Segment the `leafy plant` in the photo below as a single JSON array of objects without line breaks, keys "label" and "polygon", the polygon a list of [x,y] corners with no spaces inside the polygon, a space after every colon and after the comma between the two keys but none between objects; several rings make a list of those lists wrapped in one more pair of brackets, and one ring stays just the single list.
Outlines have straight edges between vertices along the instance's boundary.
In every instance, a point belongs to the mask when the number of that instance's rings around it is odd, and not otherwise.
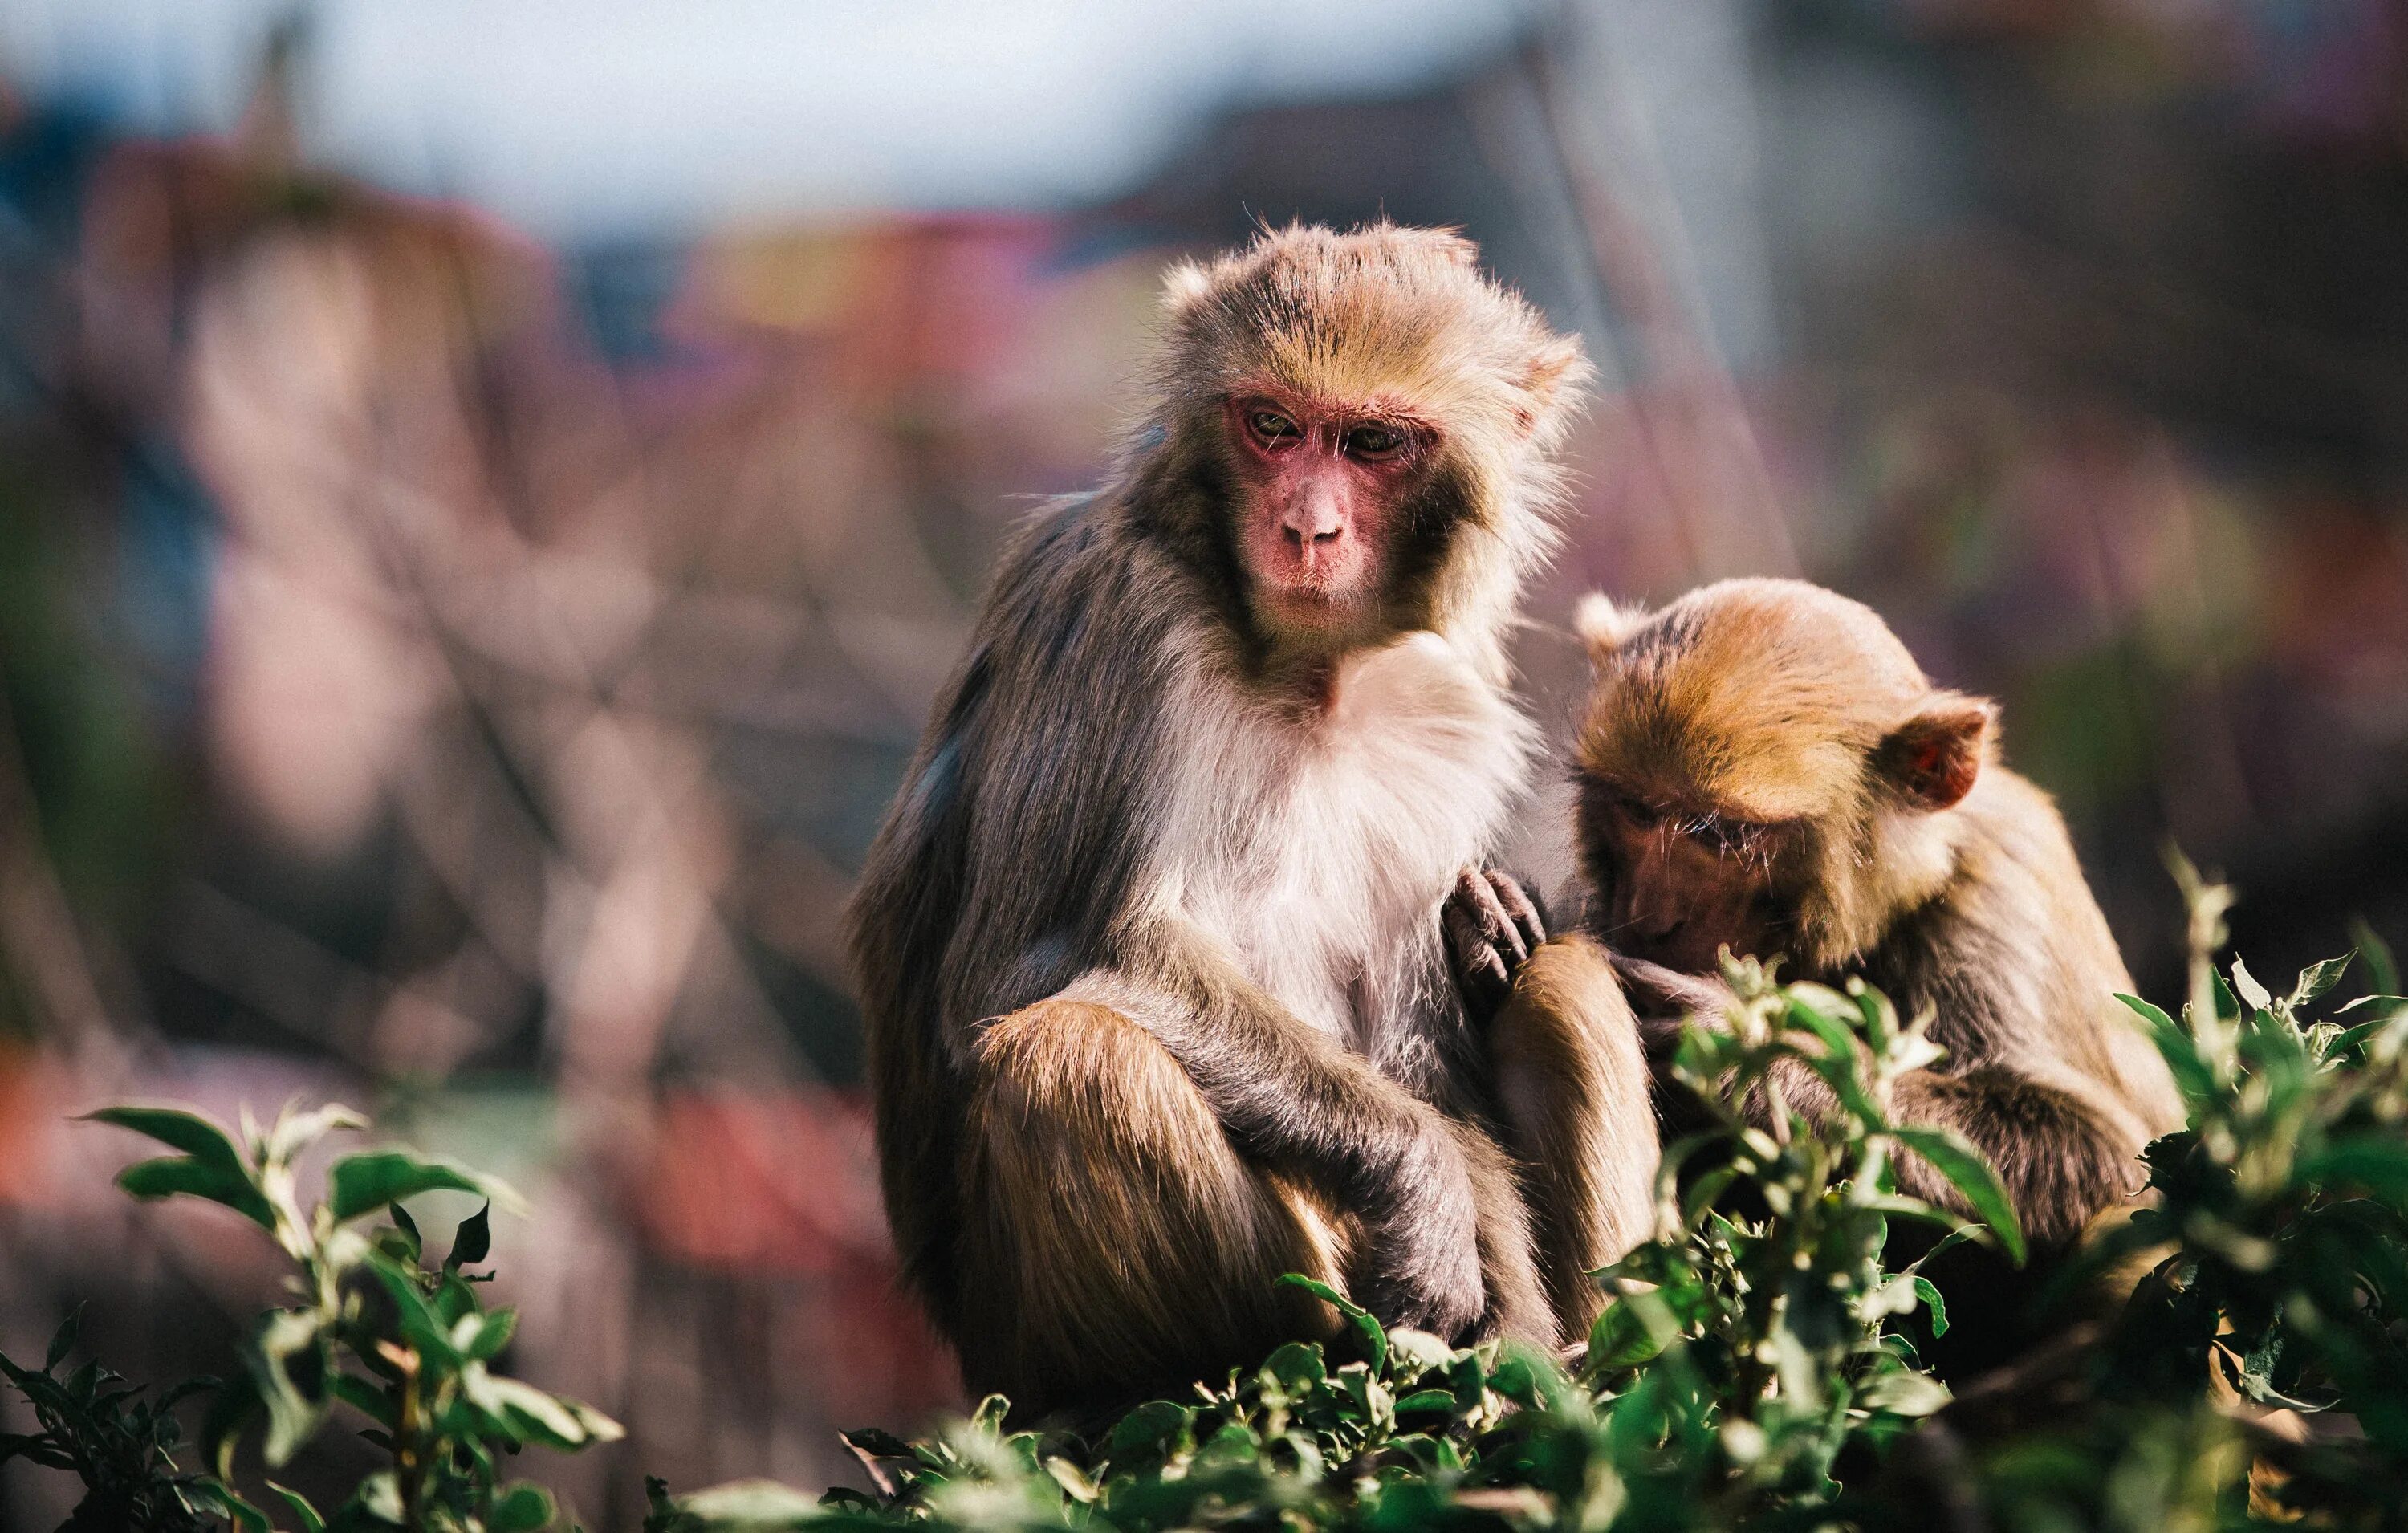
[{"label": "leafy plant", "polygon": [[212,1380],[193,1380],[153,1401],[97,1363],[87,1363],[64,1378],[57,1376],[77,1341],[80,1311],[70,1315],[51,1339],[42,1368],[26,1368],[0,1354],[0,1373],[29,1401],[41,1430],[32,1434],[0,1434],[0,1463],[14,1457],[79,1475],[88,1493],[65,1527],[76,1530],[157,1529],[164,1533],[195,1533],[208,1526],[208,1513],[227,1514],[231,1508],[220,1487],[205,1477],[180,1471],[174,1457],[181,1434],[171,1410],[179,1399],[214,1386]]},{"label": "leafy plant", "polygon": [[[2395,1427],[2408,1403],[2399,1298],[2407,1276],[2407,1003],[2372,938],[2378,994],[2312,1020],[2344,966],[2318,964],[2278,998],[2234,967],[2229,985],[2212,971],[2225,895],[2194,878],[2195,1000],[2180,1021],[2131,1000],[2184,1088],[2190,1124],[2148,1151],[2155,1203],[2099,1244],[2099,1266],[2156,1250],[2156,1268],[2045,1402],[2042,1426],[1966,1446],[1942,1387],[1892,1325],[1919,1308],[1936,1335],[1951,1323],[1941,1292],[1914,1267],[1892,1272],[1880,1260],[1892,1220],[1932,1221],[2020,1256],[2021,1238],[1998,1181],[1963,1140],[1889,1120],[1890,1083],[1939,1056],[1921,1028],[1864,986],[1780,985],[1754,964],[1730,965],[1727,1014],[1685,1030],[1673,1071],[1708,1110],[1708,1130],[1667,1147],[1656,1238],[1598,1275],[1612,1297],[1576,1371],[1512,1347],[1451,1350],[1348,1309],[1367,1359],[1331,1369],[1317,1347],[1291,1346],[1223,1386],[1141,1407],[1096,1440],[1007,1429],[999,1397],[923,1441],[849,1433],[876,1492],[833,1491],[818,1501],[753,1482],[672,1498],[655,1483],[650,1531],[888,1526],[1143,1529],[1183,1527],[1924,1528],[1939,1520],[2018,1530],[2214,1528],[2304,1512],[2333,1526],[2398,1527],[2408,1522],[2408,1455]],[[1757,1130],[1741,1106],[1805,1070],[1829,1089],[1836,1110]],[[1897,1193],[1892,1168],[1910,1152],[1940,1170],[1986,1222],[1978,1227]],[[2321,1411],[2337,1431],[2286,1432],[2268,1410]]]},{"label": "leafy plant", "polygon": [[[606,1415],[495,1371],[516,1324],[513,1311],[482,1309],[477,1288],[491,1276],[469,1271],[489,1254],[491,1200],[517,1201],[499,1182],[448,1162],[388,1149],[345,1155],[331,1164],[323,1200],[305,1207],[298,1196],[294,1162],[329,1131],[365,1127],[365,1121],[340,1106],[281,1113],[263,1130],[244,1114],[242,1146],[210,1120],[179,1109],[127,1106],[104,1110],[92,1117],[142,1133],[179,1153],[129,1166],[118,1182],[139,1198],[193,1196],[230,1207],[264,1228],[294,1262],[296,1304],[263,1314],[245,1354],[246,1372],[223,1385],[197,1385],[213,1396],[201,1436],[210,1474],[182,1474],[174,1464],[175,1427],[163,1403],[112,1417],[96,1413],[126,1395],[94,1395],[73,1379],[60,1386],[8,1364],[8,1378],[42,1410],[47,1397],[83,1402],[84,1415],[60,1417],[38,1451],[18,1449],[37,1462],[78,1470],[90,1489],[84,1506],[136,1506],[110,1527],[181,1529],[173,1512],[207,1509],[250,1533],[269,1533],[272,1517],[232,1487],[236,1448],[255,1429],[269,1470],[287,1465],[343,1405],[368,1419],[363,1435],[390,1456],[329,1516],[294,1491],[268,1483],[300,1533],[397,1527],[425,1533],[519,1533],[553,1526],[558,1512],[549,1493],[529,1481],[503,1482],[499,1461],[531,1443],[570,1451],[623,1435]],[[404,1199],[438,1189],[482,1195],[489,1203],[456,1229],[447,1257],[431,1268]],[[149,1456],[131,1460],[116,1443],[149,1431]],[[53,1368],[72,1342],[65,1332],[51,1347]]]},{"label": "leafy plant", "polygon": [[[2315,1016],[2353,958],[2313,964],[2284,996],[2272,993],[2239,960],[2216,969],[2230,894],[2175,859],[2192,910],[2189,998],[2179,1020],[2136,996],[2120,997],[2143,1019],[2183,1093],[2189,1124],[2146,1150],[2153,1202],[2097,1245],[2094,1260],[2109,1264],[2139,1252],[2162,1252],[2094,1357],[2086,1384],[2096,1405],[2023,1453],[2098,1457],[2097,1446],[2187,1430],[2221,1439],[2247,1472],[2251,1503],[2263,1514],[2315,1514],[2333,1526],[2408,1524],[2408,1010],[2390,954],[2370,931],[2358,934],[2375,991]],[[2203,1396],[2229,1401],[2213,1426],[2199,1414]]]},{"label": "leafy plant", "polygon": [[[1996,1178],[1956,1136],[1893,1125],[1884,1105],[1896,1076],[1937,1058],[1937,1049],[1870,990],[1776,984],[1761,966],[1742,961],[1727,969],[1734,999],[1726,1017],[1688,1027],[1673,1067],[1707,1107],[1713,1125],[1666,1149],[1657,1238],[1600,1275],[1612,1296],[1576,1375],[1550,1356],[1508,1345],[1455,1350],[1422,1333],[1388,1330],[1330,1289],[1293,1276],[1349,1319],[1362,1359],[1333,1368],[1318,1345],[1295,1343],[1190,1400],[1142,1405],[1096,1440],[1007,1429],[1002,1397],[919,1443],[871,1431],[846,1435],[878,1492],[832,1491],[820,1504],[761,1483],[721,1487],[677,1501],[656,1495],[652,1529],[890,1526],[1157,1529],[1239,1523],[1306,1527],[1469,1526],[1716,1526],[1835,1505],[1834,1462],[1854,1442],[1873,1454],[1948,1399],[1885,1322],[1925,1306],[1936,1330],[1947,1327],[1938,1291],[1915,1272],[1885,1272],[1879,1259],[1891,1218],[1932,1221],[1963,1239],[1976,1230],[1949,1212],[1898,1194],[1891,1172],[1902,1150],[1925,1154],[1997,1222],[1989,1237],[2016,1251],[2021,1238]],[[1796,1065],[1831,1084],[1841,1110],[1819,1120],[1790,1110],[1772,1133],[1752,1126],[1742,1103]],[[1725,1211],[1721,1196],[1744,1188],[1767,1212],[1752,1218]]]},{"label": "leafy plant", "polygon": [[[2408,1007],[2382,945],[2359,938],[2376,994],[2329,1007],[2344,962],[2316,964],[2278,997],[2236,963],[2216,967],[2228,895],[2180,867],[2193,905],[2191,997],[2179,1017],[2126,997],[2182,1088],[2187,1126],[2149,1147],[2150,1202],[2096,1242],[2092,1263],[2146,1268],[2129,1300],[2045,1370],[1950,1398],[1896,1326],[1918,1311],[1935,1335],[1953,1318],[1919,1264],[1892,1271],[1882,1257],[1894,1221],[1923,1222],[2019,1255],[2022,1240],[1998,1181],[1962,1139],[1889,1119],[1894,1081],[1939,1056],[1921,1027],[1866,988],[1781,984],[1756,964],[1729,965],[1726,1013],[1687,1026],[1672,1063],[1709,1126],[1666,1148],[1655,1238],[1598,1275],[1609,1302],[1574,1362],[1505,1344],[1461,1348],[1381,1324],[1333,1291],[1295,1277],[1347,1319],[1346,1361],[1300,1342],[1180,1398],[1145,1403],[1096,1437],[1011,1428],[1000,1397],[915,1441],[870,1428],[844,1435],[871,1488],[820,1496],[752,1481],[675,1497],[651,1481],[647,1533],[796,1527],[1067,1528],[1135,1533],[1182,1527],[1719,1529],[1995,1527],[2003,1533],[2236,1528],[2266,1516],[2352,1530],[2408,1527]],[[540,1488],[500,1479],[500,1459],[531,1441],[568,1449],[618,1435],[607,1419],[495,1372],[512,1319],[478,1302],[487,1215],[465,1222],[434,1265],[401,1199],[439,1188],[509,1200],[492,1181],[452,1164],[386,1150],[337,1159],[321,1204],[298,1202],[292,1164],[312,1141],[359,1121],[333,1107],[231,1136],[188,1112],[129,1107],[100,1115],[177,1150],[121,1178],[137,1196],[197,1196],[231,1206],[265,1228],[295,1262],[295,1304],[263,1316],[235,1383],[187,1385],[152,1403],[93,1364],[58,1378],[74,1340],[70,1322],[39,1371],[0,1363],[35,1406],[40,1433],[0,1440],[0,1453],[79,1474],[89,1489],[73,1527],[267,1529],[270,1519],[230,1488],[233,1446],[255,1430],[271,1470],[312,1441],[338,1408],[360,1412],[389,1458],[329,1518],[279,1489],[296,1527],[498,1530],[548,1526],[557,1514]],[[1899,1195],[1894,1172],[1901,1154],[1918,1155],[1952,1182],[1981,1225]],[[203,1473],[178,1466],[177,1397],[209,1394]],[[1813,1113],[1742,1110],[1805,1081],[1836,1105]]]}]

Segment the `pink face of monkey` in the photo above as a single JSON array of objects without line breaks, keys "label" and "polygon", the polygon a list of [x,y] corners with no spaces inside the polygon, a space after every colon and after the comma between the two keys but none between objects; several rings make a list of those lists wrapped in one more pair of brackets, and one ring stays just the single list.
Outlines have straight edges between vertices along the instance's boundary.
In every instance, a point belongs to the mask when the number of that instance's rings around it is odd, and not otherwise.
[{"label": "pink face of monkey", "polygon": [[1304,398],[1254,394],[1232,399],[1226,409],[1245,511],[1239,531],[1240,552],[1258,607],[1280,625],[1303,632],[1326,632],[1352,626],[1376,604],[1391,554],[1408,475],[1431,442],[1428,429],[1396,414]]}]

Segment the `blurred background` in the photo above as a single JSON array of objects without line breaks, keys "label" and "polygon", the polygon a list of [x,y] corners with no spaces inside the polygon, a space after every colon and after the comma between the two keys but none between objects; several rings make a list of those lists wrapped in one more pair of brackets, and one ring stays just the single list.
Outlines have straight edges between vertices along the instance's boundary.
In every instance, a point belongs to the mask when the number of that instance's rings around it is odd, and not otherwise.
[{"label": "blurred background", "polygon": [[[2262,975],[2346,948],[2351,917],[2408,938],[2408,10],[2395,0],[1336,0],[1264,11],[1216,0],[1100,0],[1067,5],[481,0],[0,0],[0,1347],[23,1357],[79,1300],[98,1354],[137,1380],[222,1370],[279,1272],[265,1240],[217,1209],[135,1208],[107,1186],[136,1143],[65,1116],[127,1096],[188,1099],[219,1113],[329,1096],[517,1182],[538,1211],[496,1229],[499,1297],[524,1310],[512,1365],[625,1421],[627,1443],[537,1467],[598,1529],[633,1526],[646,1470],[684,1488],[758,1472],[813,1486],[845,1477],[837,1427],[915,1425],[959,1387],[895,1283],[867,1153],[857,1025],[838,953],[838,908],[1024,497],[1091,483],[1127,416],[1163,264],[1290,218],[1455,223],[1598,358],[1607,387],[1574,445],[1580,500],[1520,651],[1534,707],[1560,734],[1583,670],[1563,622],[1584,589],[1657,597],[1733,572],[1804,573],[1875,604],[1942,680],[2003,699],[2010,760],[2058,795],[2143,989],[2172,993],[2180,915],[2159,852],[2169,837],[2241,886],[2236,938]],[[52,1526],[71,1487],[19,1463],[0,1472],[0,1526]],[[1553,798],[1517,855],[1549,882],[1565,871]]]}]

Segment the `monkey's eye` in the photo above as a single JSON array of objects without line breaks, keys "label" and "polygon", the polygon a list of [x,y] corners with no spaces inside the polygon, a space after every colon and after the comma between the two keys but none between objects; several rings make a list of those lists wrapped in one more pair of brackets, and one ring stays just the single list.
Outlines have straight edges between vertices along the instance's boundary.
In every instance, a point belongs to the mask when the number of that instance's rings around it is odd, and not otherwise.
[{"label": "monkey's eye", "polygon": [[1685,822],[1681,828],[1688,838],[1722,855],[1740,854],[1753,850],[1759,842],[1763,827],[1749,822],[1711,815]]},{"label": "monkey's eye", "polygon": [[1366,461],[1380,461],[1395,457],[1408,445],[1405,434],[1394,428],[1374,423],[1366,423],[1352,428],[1344,437],[1344,451],[1350,456]]},{"label": "monkey's eye", "polygon": [[1248,412],[1246,419],[1250,430],[1264,445],[1275,445],[1298,437],[1299,432],[1294,422],[1279,411],[1268,408],[1256,408]]}]

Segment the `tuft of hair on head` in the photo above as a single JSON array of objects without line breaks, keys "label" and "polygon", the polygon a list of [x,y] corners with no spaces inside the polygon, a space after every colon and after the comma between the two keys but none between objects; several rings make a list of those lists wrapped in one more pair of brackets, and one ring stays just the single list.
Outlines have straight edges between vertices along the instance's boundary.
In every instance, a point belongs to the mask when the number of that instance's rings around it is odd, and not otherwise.
[{"label": "tuft of hair on head", "polygon": [[1591,592],[1581,598],[1574,612],[1574,629],[1586,648],[1593,664],[1600,665],[1651,617],[1643,603],[1619,603],[1600,592]]},{"label": "tuft of hair on head", "polygon": [[1992,701],[1942,689],[1934,691],[1913,713],[1885,736],[1874,755],[1880,774],[1910,808],[1928,812],[1951,809],[1963,800],[1975,784],[1983,766],[1994,749],[1998,709]]},{"label": "tuft of hair on head", "polygon": [[1211,288],[1212,275],[1203,264],[1192,259],[1177,261],[1164,274],[1162,301],[1165,312],[1175,322],[1207,297]]},{"label": "tuft of hair on head", "polygon": [[1216,258],[1178,262],[1166,274],[1162,292],[1166,345],[1156,388],[1164,404],[1208,408],[1233,388],[1268,382],[1308,393],[1375,390],[1445,412],[1458,427],[1493,422],[1497,433],[1545,450],[1559,443],[1595,375],[1578,337],[1556,333],[1532,305],[1480,270],[1477,248],[1455,230],[1404,226],[1383,221],[1344,231],[1302,222],[1261,230],[1249,244]]}]

